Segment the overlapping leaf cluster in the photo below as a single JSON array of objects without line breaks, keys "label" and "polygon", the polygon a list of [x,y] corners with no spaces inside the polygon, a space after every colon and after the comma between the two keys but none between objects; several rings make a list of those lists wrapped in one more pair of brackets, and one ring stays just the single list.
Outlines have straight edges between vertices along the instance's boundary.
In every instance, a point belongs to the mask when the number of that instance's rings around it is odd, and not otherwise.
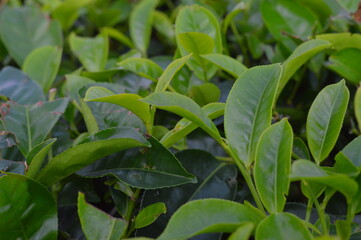
[{"label": "overlapping leaf cluster", "polygon": [[361,90],[357,87],[361,81],[361,71],[358,65],[361,59],[360,4],[358,0],[177,0],[116,0],[11,0],[0,3],[0,121],[0,239],[149,239],[170,240],[193,239],[257,239],[358,239],[361,235],[361,137]]}]

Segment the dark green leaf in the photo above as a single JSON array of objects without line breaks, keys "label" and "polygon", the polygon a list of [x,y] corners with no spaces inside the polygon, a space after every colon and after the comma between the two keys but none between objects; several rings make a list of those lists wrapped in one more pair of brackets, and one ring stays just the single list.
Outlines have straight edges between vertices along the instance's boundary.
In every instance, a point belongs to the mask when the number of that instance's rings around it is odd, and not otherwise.
[{"label": "dark green leaf", "polygon": [[296,137],[293,141],[293,156],[297,159],[311,159],[309,151],[306,144],[304,142],[301,138]]},{"label": "dark green leaf", "polygon": [[87,203],[83,194],[79,192],[78,199],[78,212],[82,228],[87,240],[96,240],[103,239],[112,240],[116,240],[120,239],[127,226],[127,222],[124,220],[115,218]]},{"label": "dark green leaf", "polygon": [[7,174],[0,177],[0,239],[32,239],[57,240],[58,223],[56,203],[55,203],[54,199],[44,186],[33,180],[24,176],[16,174]]},{"label": "dark green leaf", "polygon": [[15,173],[19,174],[24,175],[25,171],[25,166],[24,162],[15,161],[5,160],[0,160],[0,171],[6,172]]},{"label": "dark green leaf", "polygon": [[278,63],[273,65],[255,67],[245,71],[235,83],[232,88],[228,96],[225,109],[225,133],[230,145],[236,152],[243,163],[250,165],[254,160],[255,150],[260,136],[271,124],[272,112],[272,108],[278,84],[281,74],[281,67]]},{"label": "dark green leaf", "polygon": [[153,223],[159,216],[160,215],[166,213],[167,210],[165,204],[160,202],[153,204],[146,207],[142,209],[136,217],[134,223],[135,224],[134,226],[136,229],[145,227]]},{"label": "dark green leaf", "polygon": [[311,107],[308,114],[306,126],[308,145],[313,156],[318,163],[322,162],[330,153],[336,142],[341,129],[348,103],[349,97],[349,92],[345,84],[345,80],[341,82],[327,86],[318,94]]},{"label": "dark green leaf", "polygon": [[27,165],[29,166],[28,170],[26,175],[29,177],[34,178],[40,169],[46,156],[56,140],[56,138],[53,138],[48,140],[41,143],[33,148],[26,158]]},{"label": "dark green leaf", "polygon": [[139,133],[132,129],[126,128],[113,128],[111,129],[103,130],[88,138],[82,143],[59,154],[52,159],[50,161],[40,172],[37,177],[38,181],[47,186],[51,185],[101,158],[116,152],[129,148],[141,146],[149,146],[149,144],[144,137],[142,137]]},{"label": "dark green leaf", "polygon": [[15,135],[13,133],[4,131],[1,131],[0,134],[0,149],[12,147],[12,146],[17,145],[17,141]]},{"label": "dark green leaf", "polygon": [[359,87],[358,86],[354,99],[354,109],[355,115],[357,122],[359,131],[361,131],[361,88]]},{"label": "dark green leaf", "polygon": [[213,102],[218,102],[220,98],[221,92],[220,90],[215,84],[211,83],[203,83],[203,84],[196,86],[193,87],[189,94],[190,96],[198,105],[203,106]]}]

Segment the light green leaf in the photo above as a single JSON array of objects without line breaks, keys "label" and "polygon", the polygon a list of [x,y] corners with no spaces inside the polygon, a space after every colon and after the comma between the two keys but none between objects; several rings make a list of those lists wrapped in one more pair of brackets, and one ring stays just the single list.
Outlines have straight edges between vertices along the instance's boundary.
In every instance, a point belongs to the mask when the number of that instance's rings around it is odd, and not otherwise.
[{"label": "light green leaf", "polygon": [[40,8],[34,7],[20,7],[16,8],[8,7],[4,7],[1,12],[0,19],[0,36],[10,55],[16,62],[21,67],[29,53],[39,47],[46,46],[55,46],[62,48],[63,40],[61,26],[57,21],[50,21],[50,18],[43,13]]},{"label": "light green leaf", "polygon": [[64,29],[66,30],[70,28],[79,16],[79,9],[83,7],[88,5],[94,1],[92,0],[75,0],[77,1],[71,0],[66,0],[61,2],[54,10],[51,14],[54,19],[59,21]]},{"label": "light green leaf", "polygon": [[153,21],[153,12],[158,3],[158,0],[144,0],[139,2],[132,11],[129,19],[129,23],[130,35],[133,42],[137,49],[141,52],[144,57],[146,54],[150,39]]},{"label": "light green leaf", "polygon": [[101,158],[116,152],[129,148],[143,146],[149,146],[149,144],[144,137],[143,137],[135,130],[127,128],[111,128],[99,132],[88,138],[82,143],[67,150],[55,156],[40,172],[37,177],[38,181],[47,186],[51,185],[90,164]]},{"label": "light green leaf", "polygon": [[282,212],[286,201],[285,195],[288,194],[290,183],[290,178],[289,178],[291,166],[292,144],[293,134],[291,126],[285,118],[280,122],[275,124],[270,127],[261,135],[256,151],[254,172],[255,180],[255,184],[264,206],[271,213]]},{"label": "light green leaf", "polygon": [[0,239],[33,239],[56,240],[58,231],[57,207],[53,197],[44,186],[29,178],[21,175],[8,173],[0,177]]},{"label": "light green leaf", "polygon": [[274,239],[281,240],[285,240],[289,239],[296,240],[313,240],[313,237],[302,220],[295,216],[289,213],[279,213],[270,215],[261,222],[256,230],[255,238],[258,240],[270,240]]},{"label": "light green leaf", "polygon": [[318,94],[311,107],[308,114],[306,126],[308,145],[313,156],[318,163],[322,162],[329,154],[333,148],[340,132],[347,107],[349,98],[349,92],[343,80],[338,83],[330,85],[326,87]]},{"label": "light green leaf", "polygon": [[201,55],[201,57],[206,59],[219,67],[236,78],[237,78],[248,68],[243,65],[243,64],[229,56],[221,54],[215,53],[211,53],[209,54]]},{"label": "light green leaf", "polygon": [[87,240],[97,240],[102,239],[113,240],[117,240],[121,237],[127,226],[127,222],[121,219],[115,218],[109,215],[86,202],[84,194],[79,192],[78,197],[78,213],[82,229],[85,235]]},{"label": "light green leaf", "polygon": [[331,47],[331,43],[329,41],[318,39],[314,39],[305,42],[298,46],[287,59],[282,65],[284,70],[282,74],[278,89],[277,96],[279,95],[285,86],[297,70],[311,58],[320,52],[326,49]]},{"label": "light green leaf", "polygon": [[[181,43],[181,39],[182,33],[187,33],[191,35],[182,35],[189,38],[188,45],[192,43],[194,47],[193,46],[194,57],[187,63],[194,72],[198,78],[202,79],[206,81],[213,76],[217,68],[211,64],[201,59],[196,57],[196,53],[200,54],[213,53],[222,53],[222,40],[220,32],[220,27],[217,19],[210,11],[205,8],[198,5],[193,5],[182,8],[178,14],[175,25],[175,29],[177,45],[179,49],[182,56],[188,55],[191,52],[189,48],[187,49],[183,45],[185,41]],[[202,44],[207,45],[209,48],[209,43],[205,42],[194,42],[194,40],[199,39],[200,36],[204,36],[200,38],[209,41],[210,38],[214,44],[213,50],[210,52],[205,52],[199,51],[194,52],[194,48],[196,47],[203,50]],[[207,38],[203,35],[196,35],[192,33],[199,33],[207,35]],[[205,50],[209,50],[208,48]]]},{"label": "light green leaf", "polygon": [[358,137],[354,139],[343,148],[336,156],[336,161],[338,155],[341,154],[345,157],[356,167],[360,170],[361,170],[361,136]]},{"label": "light green leaf", "polygon": [[87,101],[106,102],[118,105],[122,107],[126,108],[131,111],[146,123],[149,123],[151,118],[149,108],[149,104],[139,101],[142,97],[136,94],[125,93],[119,94],[115,94],[109,90],[105,88],[101,87],[92,87],[87,90],[84,100]]},{"label": "light green leaf", "polygon": [[28,177],[35,178],[36,175],[40,169],[43,163],[43,162],[52,146],[55,142],[57,140],[56,138],[52,138],[52,139],[47,140],[39,144],[35,147],[31,151],[26,158],[26,162],[29,167],[26,174]]},{"label": "light green leaf", "polygon": [[252,232],[254,228],[254,224],[252,223],[245,223],[243,224],[242,224],[237,228],[235,232],[232,233],[228,239],[229,240],[248,240],[251,236]]},{"label": "light green leaf", "polygon": [[69,42],[71,50],[79,59],[83,66],[89,71],[94,71],[92,72],[100,71],[104,70],[108,56],[109,47],[108,38],[104,33],[102,33],[93,38],[87,37],[78,37],[75,33],[71,33],[69,37]]},{"label": "light green leaf", "polygon": [[108,27],[104,27],[103,29],[102,27],[102,32],[109,36],[110,37],[124,44],[125,45],[130,48],[134,48],[134,46],[130,39],[120,31],[114,28]]},{"label": "light green leaf", "polygon": [[[180,240],[184,240],[203,233],[224,232],[232,232],[237,229],[240,224],[248,222],[254,223],[256,225],[262,220],[263,216],[258,212],[241,204],[226,200],[216,199],[203,199],[189,202],[178,209],[173,215],[169,221],[167,226],[162,234],[158,238],[158,240],[171,240],[175,239]],[[198,216],[196,222],[194,216]]]},{"label": "light green leaf", "polygon": [[159,78],[158,82],[155,88],[154,92],[165,91],[168,86],[175,75],[185,64],[190,58],[193,55],[191,54],[190,54],[178,59],[177,59],[170,63]]},{"label": "light green leaf", "polygon": [[40,104],[25,106],[19,105],[15,103],[9,103],[10,109],[9,113],[5,116],[4,120],[4,124],[7,130],[14,133],[16,137],[19,142],[18,147],[24,156],[27,156],[32,149],[37,145],[43,142],[48,135],[51,130],[59,119],[61,115],[65,110],[68,104],[68,99],[59,99],[51,102],[47,102]]},{"label": "light green leaf", "polygon": [[326,66],[330,69],[334,71],[347,80],[354,84],[358,84],[361,80],[361,71],[358,64],[357,63],[361,61],[361,51],[360,49],[352,48],[347,48],[342,50],[341,50],[331,55],[329,59],[330,63]]},{"label": "light green leaf", "polygon": [[[193,131],[198,128],[198,126],[185,118],[182,118],[175,126],[175,127],[166,134],[165,134],[161,140],[161,142],[164,146],[168,148],[172,146],[176,143],[181,139],[186,136]],[[202,108],[202,109],[207,115],[212,120],[219,117],[223,115],[224,113],[225,104],[223,103],[210,103],[203,107]]]},{"label": "light green leaf", "polygon": [[292,170],[291,179],[292,181],[303,180],[310,181],[311,183],[315,182],[323,185],[328,186],[342,193],[346,198],[348,203],[351,203],[354,196],[358,188],[356,181],[345,175],[330,175],[320,167],[314,163],[308,160],[296,160],[292,165]]},{"label": "light green leaf", "polygon": [[25,60],[22,68],[24,73],[26,73],[30,78],[38,83],[42,87],[44,92],[47,93],[54,81],[58,71],[61,61],[62,54],[62,50],[57,47],[51,46],[41,47],[36,49],[29,54]]},{"label": "light green leaf", "polygon": [[194,86],[189,93],[189,95],[198,105],[203,106],[210,103],[219,101],[221,93],[221,90],[215,84],[207,82],[200,85]]},{"label": "light green leaf", "polygon": [[351,13],[355,13],[358,9],[358,7],[360,3],[360,1],[358,0],[337,0],[343,8],[347,10],[347,11]]},{"label": "light green leaf", "polygon": [[160,11],[155,11],[153,12],[154,22],[154,26],[157,31],[167,39],[167,41],[173,45],[175,44],[175,35],[174,28],[173,24],[166,14]]},{"label": "light green leaf", "polygon": [[242,162],[249,166],[254,160],[256,146],[263,131],[271,125],[272,113],[272,109],[278,84],[281,75],[282,67],[278,64],[255,67],[245,71],[234,84],[227,98],[225,110],[225,133],[231,147],[235,150]]},{"label": "light green leaf", "polygon": [[355,95],[354,102],[354,107],[355,115],[357,122],[359,131],[361,131],[361,87],[358,87]]},{"label": "light green leaf", "polygon": [[154,204],[153,204],[146,207],[142,209],[136,217],[134,223],[134,228],[139,229],[137,228],[142,228],[147,226],[154,222],[161,214],[166,213],[167,209],[165,204],[161,202],[159,202]]},{"label": "light green leaf", "polygon": [[194,101],[187,97],[183,95],[177,93],[169,92],[158,92],[150,95],[142,100],[147,103],[154,105],[158,108],[172,112],[189,120],[196,124],[205,131],[209,134],[216,139],[220,140],[220,135],[217,128],[214,124],[208,117],[198,104],[197,105]]},{"label": "light green leaf", "polygon": [[19,70],[13,67],[7,66],[2,69],[0,73],[0,95],[5,96],[11,100],[17,103],[22,104],[32,104],[36,103],[40,101],[45,101],[45,96],[40,86],[36,82],[32,80]]},{"label": "light green leaf", "polygon": [[157,82],[159,77],[163,74],[163,70],[159,65],[152,61],[148,59],[142,58],[128,58],[116,64],[119,66],[125,69],[133,72],[141,76],[149,79],[155,82]]},{"label": "light green leaf", "polygon": [[361,50],[361,34],[343,33],[326,33],[328,34],[324,34],[316,35],[316,39],[321,39],[326,40],[332,43],[332,47],[337,51],[347,48],[356,48]]}]

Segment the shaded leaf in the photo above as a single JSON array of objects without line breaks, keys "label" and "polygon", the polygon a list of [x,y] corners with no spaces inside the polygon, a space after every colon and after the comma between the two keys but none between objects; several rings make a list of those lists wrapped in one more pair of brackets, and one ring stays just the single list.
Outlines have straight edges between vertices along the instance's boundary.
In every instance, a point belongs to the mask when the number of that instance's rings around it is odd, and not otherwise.
[{"label": "shaded leaf", "polygon": [[0,149],[12,147],[12,146],[17,145],[17,141],[15,135],[13,133],[4,131],[1,131],[0,134]]},{"label": "shaded leaf", "polygon": [[141,76],[149,79],[155,82],[157,82],[159,77],[163,74],[163,69],[158,65],[154,62],[148,59],[144,58],[128,58],[116,64],[123,68],[127,70],[131,71]]},{"label": "shaded leaf", "polygon": [[25,171],[25,166],[24,162],[15,161],[5,160],[1,159],[0,162],[0,171],[6,172],[15,173],[19,174],[24,175]]},{"label": "shaded leaf", "polygon": [[304,142],[301,138],[296,137],[293,141],[293,156],[297,159],[311,159],[309,151],[306,144]]},{"label": "shaded leaf", "polygon": [[160,202],[153,204],[146,207],[142,209],[136,217],[134,223],[135,224],[134,226],[136,229],[145,227],[153,223],[161,214],[166,213],[166,207],[164,203]]},{"label": "shaded leaf", "polygon": [[213,102],[218,102],[220,98],[221,92],[220,90],[215,84],[211,83],[203,83],[203,84],[196,86],[193,87],[189,94],[190,96],[198,105],[203,106]]},{"label": "shaded leaf", "polygon": [[155,11],[153,12],[154,22],[154,28],[163,36],[167,39],[167,41],[173,45],[175,44],[175,34],[173,24],[166,14],[160,11]]},{"label": "shaded leaf", "polygon": [[361,131],[361,89],[359,86],[355,94],[354,101],[354,112],[357,122],[359,131]]}]

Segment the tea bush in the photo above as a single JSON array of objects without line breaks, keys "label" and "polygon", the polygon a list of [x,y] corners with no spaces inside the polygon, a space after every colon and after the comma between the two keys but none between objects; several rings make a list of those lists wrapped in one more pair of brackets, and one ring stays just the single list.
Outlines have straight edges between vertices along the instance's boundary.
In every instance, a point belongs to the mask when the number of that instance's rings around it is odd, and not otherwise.
[{"label": "tea bush", "polygon": [[170,240],[195,239],[261,240],[270,239],[300,240],[361,239],[361,131],[361,91],[358,87],[361,80],[361,39],[360,30],[361,12],[358,0],[285,0],[115,0],[7,0],[0,3],[0,93],[1,97],[0,172],[0,239],[86,239],[90,240],[147,239]]}]

